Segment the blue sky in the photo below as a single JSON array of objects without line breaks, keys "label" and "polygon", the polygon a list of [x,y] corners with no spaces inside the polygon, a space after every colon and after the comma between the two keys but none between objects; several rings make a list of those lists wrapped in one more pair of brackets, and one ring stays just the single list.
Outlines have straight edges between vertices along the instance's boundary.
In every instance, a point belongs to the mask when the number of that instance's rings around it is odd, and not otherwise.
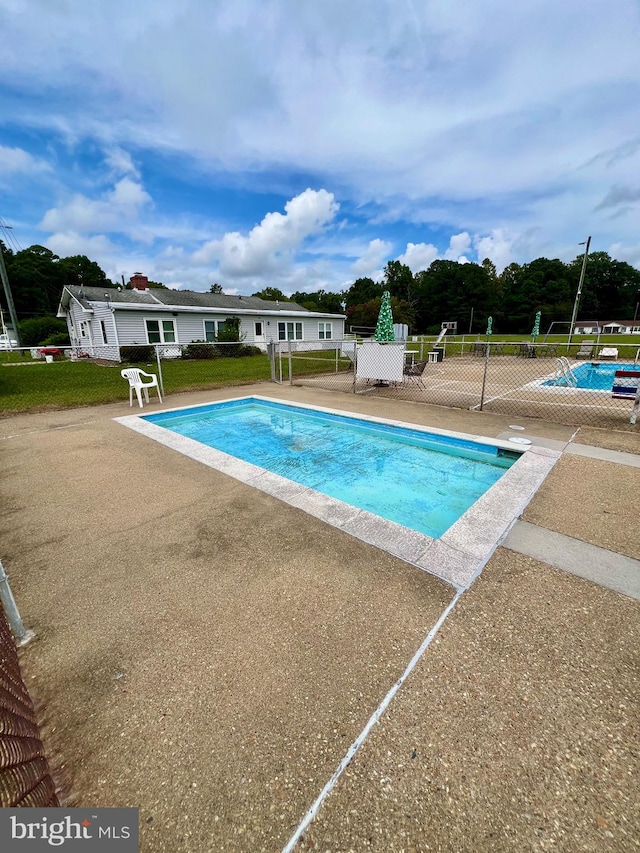
[{"label": "blue sky", "polygon": [[172,287],[205,290],[218,281],[228,293],[248,294],[269,285],[284,290],[341,290],[361,275],[379,278],[388,259],[400,259],[417,272],[439,258],[477,261],[489,256],[499,268],[543,255],[570,260],[582,251],[578,244],[592,234],[592,248],[640,267],[640,12],[637,0],[532,0],[528,4],[495,0],[225,0],[137,0],[94,0],[85,4],[63,0],[0,0],[0,217],[21,247],[40,242],[60,255],[87,254],[114,280],[139,271]]}]

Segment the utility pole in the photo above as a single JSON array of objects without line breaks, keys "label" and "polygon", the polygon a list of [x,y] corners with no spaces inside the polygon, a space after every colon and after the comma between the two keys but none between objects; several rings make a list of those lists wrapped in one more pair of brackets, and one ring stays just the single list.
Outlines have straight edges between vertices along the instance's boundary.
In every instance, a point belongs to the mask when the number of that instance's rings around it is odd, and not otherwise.
[{"label": "utility pole", "polygon": [[1,278],[8,309],[14,329],[16,339],[18,347],[20,346],[20,341],[17,317],[4,261],[2,248],[0,245],[0,278]]},{"label": "utility pole", "polygon": [[[586,270],[587,259],[589,251],[591,236],[589,236],[586,243],[582,266],[578,287],[574,303],[567,346],[567,352],[570,345],[574,331],[575,323]],[[580,245],[584,245],[584,243],[580,243]]]}]

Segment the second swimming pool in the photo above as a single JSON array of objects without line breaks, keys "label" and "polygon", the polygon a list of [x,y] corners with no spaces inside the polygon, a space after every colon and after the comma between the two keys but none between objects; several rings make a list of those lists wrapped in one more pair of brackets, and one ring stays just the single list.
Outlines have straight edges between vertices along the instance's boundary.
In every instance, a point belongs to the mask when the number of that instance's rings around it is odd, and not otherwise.
[{"label": "second swimming pool", "polygon": [[522,454],[493,445],[375,421],[255,398],[244,398],[225,402],[144,416],[144,420],[255,465],[333,498],[432,537],[438,538],[465,513],[513,464]]},{"label": "second swimming pool", "polygon": [[[633,370],[638,368],[631,363],[612,363],[587,362],[570,368],[577,382],[575,387],[583,389],[611,391],[616,370]],[[545,386],[561,386],[566,387],[566,382],[563,376],[561,379],[549,379],[541,384]]]}]

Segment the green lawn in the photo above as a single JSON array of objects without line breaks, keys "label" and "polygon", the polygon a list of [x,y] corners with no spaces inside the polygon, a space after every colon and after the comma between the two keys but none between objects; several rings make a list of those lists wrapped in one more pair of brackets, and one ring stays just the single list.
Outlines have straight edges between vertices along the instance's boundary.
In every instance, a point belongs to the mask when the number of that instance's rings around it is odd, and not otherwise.
[{"label": "green lawn", "polygon": [[[128,385],[119,373],[123,365],[105,366],[85,362],[57,361],[51,364],[40,362],[10,366],[3,360],[0,364],[0,415],[5,416],[12,413],[50,409],[58,409],[118,401],[128,398]],[[221,359],[201,361],[166,360],[162,364],[165,394],[198,389],[269,379],[271,370],[266,355],[232,359]],[[157,364],[138,364],[146,371],[157,373]]]},{"label": "green lawn", "polygon": [[[44,361],[31,361],[22,356],[23,364],[16,364],[14,353],[1,353],[0,358],[0,417],[20,412],[67,408],[126,400],[128,396],[128,385],[119,373],[124,365],[105,366],[83,361],[72,362],[64,358],[47,365]],[[238,358],[222,358],[203,360],[167,359],[162,362],[162,375],[165,394],[269,380],[271,376],[269,360],[265,354]],[[327,360],[334,364],[334,353],[315,353],[317,360],[293,360],[293,371],[296,375],[327,371]],[[157,363],[153,362],[136,365],[149,372],[158,373]],[[288,362],[283,359],[284,380],[288,380]]]}]

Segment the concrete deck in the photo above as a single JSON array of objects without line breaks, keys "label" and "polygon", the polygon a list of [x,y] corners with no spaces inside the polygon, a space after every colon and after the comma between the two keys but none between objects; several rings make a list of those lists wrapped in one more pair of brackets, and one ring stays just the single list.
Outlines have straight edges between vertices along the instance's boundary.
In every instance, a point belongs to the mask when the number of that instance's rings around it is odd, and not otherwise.
[{"label": "concrete deck", "polygon": [[[70,781],[75,804],[140,806],[142,851],[205,851],[350,850],[636,850],[640,830],[637,791],[640,602],[630,596],[562,571],[563,554],[550,564],[500,546],[477,581],[458,599],[436,636],[428,636],[456,594],[454,587],[273,497],[123,428],[112,419],[131,414],[127,403],[0,420],[2,558],[25,622],[39,637],[21,653],[26,680],[45,711],[44,737]],[[628,462],[640,455],[638,433],[585,430],[518,418],[523,434],[542,447],[581,449],[563,455],[522,515],[526,523],[580,543],[626,557],[626,571],[640,570],[640,527],[637,522],[638,469]],[[439,408],[418,403],[270,385],[237,388],[237,397],[255,393],[490,437],[507,435],[514,417]],[[172,397],[149,411],[235,396],[224,389]],[[366,737],[361,734],[400,678],[402,683]],[[340,778],[334,776],[354,741],[362,744]],[[619,455],[595,459],[589,448],[600,446]],[[308,828],[301,823],[315,801],[318,810]]]}]

